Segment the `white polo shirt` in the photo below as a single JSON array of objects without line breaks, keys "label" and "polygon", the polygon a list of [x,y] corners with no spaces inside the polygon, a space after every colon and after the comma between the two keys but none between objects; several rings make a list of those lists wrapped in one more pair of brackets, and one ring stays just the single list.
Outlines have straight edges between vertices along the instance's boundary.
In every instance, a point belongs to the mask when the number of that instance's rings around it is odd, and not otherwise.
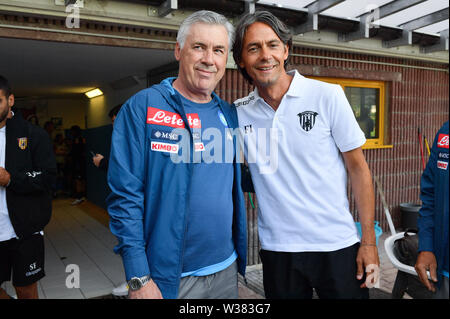
[{"label": "white polo shirt", "polygon": [[243,138],[245,157],[249,165],[258,201],[259,213],[258,219],[259,235],[262,248],[266,250],[291,252],[314,251],[332,251],[348,247],[359,241],[354,221],[350,212],[347,196],[347,177],[346,170],[341,152],[346,152],[362,146],[365,142],[365,137],[359,126],[343,91],[340,86],[306,78],[294,70],[288,73],[294,76],[289,89],[283,98],[276,112],[258,95],[257,88],[248,96],[235,102],[238,112],[240,130]]},{"label": "white polo shirt", "polygon": [[[6,188],[1,186],[0,187],[0,242],[8,240],[16,237],[16,235],[10,220],[7,207],[6,196]],[[0,129],[0,167],[6,168],[5,167],[6,143],[6,126]]]}]

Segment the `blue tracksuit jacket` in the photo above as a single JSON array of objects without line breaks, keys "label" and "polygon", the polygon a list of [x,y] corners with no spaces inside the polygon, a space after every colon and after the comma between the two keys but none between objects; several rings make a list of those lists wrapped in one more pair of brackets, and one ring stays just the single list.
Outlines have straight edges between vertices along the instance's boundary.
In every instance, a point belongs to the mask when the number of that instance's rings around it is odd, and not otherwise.
[{"label": "blue tracksuit jacket", "polygon": [[[122,256],[127,280],[149,274],[161,291],[164,298],[177,298],[182,268],[187,220],[187,198],[193,163],[175,163],[171,160],[170,152],[176,152],[177,134],[171,134],[182,126],[184,132],[188,133],[192,145],[193,135],[189,128],[189,121],[180,98],[172,87],[173,78],[169,78],[156,85],[137,93],[124,104],[115,120],[113,133],[108,175],[108,183],[112,191],[107,200],[111,231],[118,239],[118,244],[114,250]],[[233,220],[233,239],[238,258],[238,270],[244,277],[246,264],[246,217],[244,196],[240,187],[241,179],[240,165],[235,156],[234,165],[233,200],[234,211]],[[230,128],[234,129],[238,127],[237,111],[233,107],[213,93],[213,98],[217,100]],[[235,146],[238,141],[234,135]]]},{"label": "blue tracksuit jacket", "polygon": [[[418,224],[419,236],[419,251],[430,251],[435,254],[438,268],[436,273],[441,274],[445,256],[449,256],[445,252],[446,248],[448,251],[449,221],[449,169],[448,165],[449,161],[449,122],[447,121],[438,132],[435,137],[428,162],[421,179],[421,194],[422,206],[419,212]],[[441,276],[438,276],[440,285]]]}]

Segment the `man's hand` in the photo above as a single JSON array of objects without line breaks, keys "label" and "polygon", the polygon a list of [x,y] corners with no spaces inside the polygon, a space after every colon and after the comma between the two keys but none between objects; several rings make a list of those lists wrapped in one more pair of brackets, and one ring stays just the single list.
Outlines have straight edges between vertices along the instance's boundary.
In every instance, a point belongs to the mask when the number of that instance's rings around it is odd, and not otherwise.
[{"label": "man's hand", "polygon": [[151,279],[147,284],[138,290],[134,291],[130,290],[129,288],[128,295],[128,299],[163,299],[163,298],[159,289],[155,282]]},{"label": "man's hand", "polygon": [[104,156],[100,154],[96,154],[92,159],[95,166],[97,167],[101,166],[100,165],[101,160],[105,157]]},{"label": "man's hand", "polygon": [[362,279],[365,271],[371,271],[366,274],[366,281],[359,287],[364,288],[370,288],[374,286],[379,278],[379,260],[378,251],[376,245],[366,245],[362,244],[359,249],[356,261],[357,263],[357,279],[360,280]]},{"label": "man's hand", "polygon": [[437,266],[437,262],[434,253],[427,251],[423,251],[419,253],[415,266],[415,269],[421,282],[422,282],[429,291],[435,292],[436,290],[432,282],[428,279],[427,272],[428,271],[430,272],[430,276],[432,281],[436,283],[438,281],[436,272]]},{"label": "man's hand", "polygon": [[10,181],[10,175],[6,169],[2,167],[0,167],[0,186],[6,187]]}]

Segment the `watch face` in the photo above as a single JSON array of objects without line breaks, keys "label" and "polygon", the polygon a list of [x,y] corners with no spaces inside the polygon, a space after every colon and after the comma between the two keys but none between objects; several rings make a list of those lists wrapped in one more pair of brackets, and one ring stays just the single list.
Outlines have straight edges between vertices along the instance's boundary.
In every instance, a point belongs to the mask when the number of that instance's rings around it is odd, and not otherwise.
[{"label": "watch face", "polygon": [[132,278],[129,283],[129,286],[131,290],[135,290],[140,289],[142,285],[141,281],[137,278]]}]

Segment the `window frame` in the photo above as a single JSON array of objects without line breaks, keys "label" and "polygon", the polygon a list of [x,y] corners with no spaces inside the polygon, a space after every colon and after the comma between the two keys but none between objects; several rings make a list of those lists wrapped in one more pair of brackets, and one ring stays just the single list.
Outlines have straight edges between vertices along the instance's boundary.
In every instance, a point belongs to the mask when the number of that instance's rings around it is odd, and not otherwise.
[{"label": "window frame", "polygon": [[366,138],[366,143],[361,147],[364,149],[382,148],[387,146],[385,143],[385,120],[386,122],[385,114],[386,108],[385,99],[386,85],[384,81],[379,81],[356,79],[334,78],[328,77],[306,76],[309,78],[326,82],[340,85],[345,93],[345,87],[370,88],[379,89],[379,110],[376,110],[379,112],[378,117],[379,118],[378,129],[379,134],[378,138]]}]

